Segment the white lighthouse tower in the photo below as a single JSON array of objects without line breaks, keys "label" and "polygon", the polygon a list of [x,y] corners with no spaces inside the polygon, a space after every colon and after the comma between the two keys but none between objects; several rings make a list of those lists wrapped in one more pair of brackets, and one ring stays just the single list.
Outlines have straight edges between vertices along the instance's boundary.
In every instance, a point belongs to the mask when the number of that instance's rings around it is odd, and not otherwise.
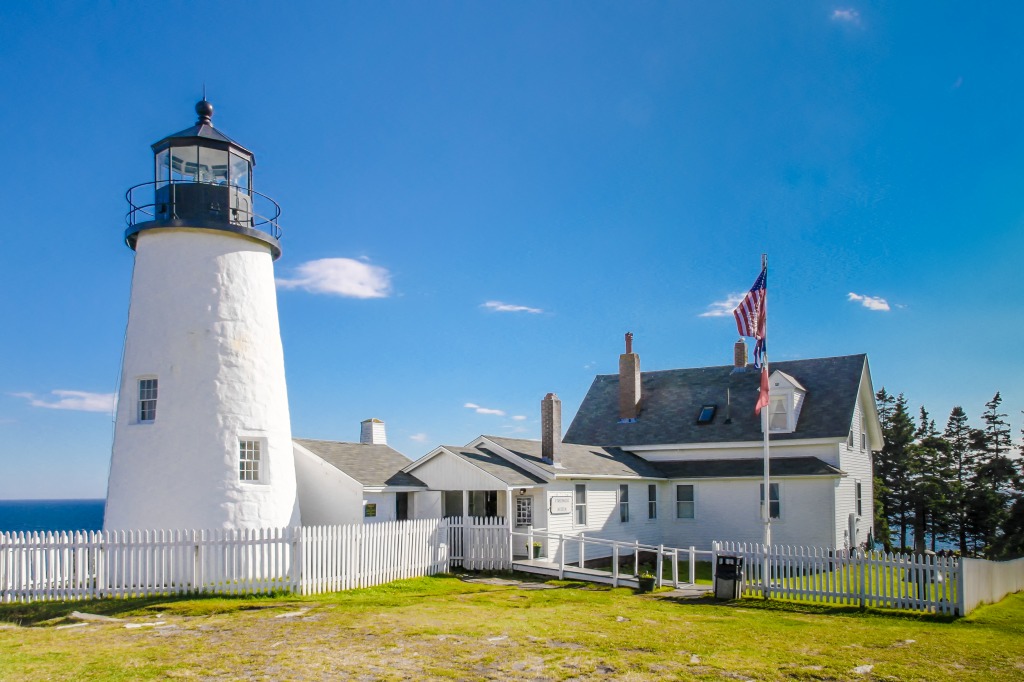
[{"label": "white lighthouse tower", "polygon": [[253,154],[212,126],[213,106],[204,99],[196,105],[197,124],[154,143],[155,180],[129,189],[127,245],[136,251],[104,522],[105,529],[183,528],[257,528],[299,524],[299,519],[287,393],[272,262],[281,255],[277,203],[252,189]]}]

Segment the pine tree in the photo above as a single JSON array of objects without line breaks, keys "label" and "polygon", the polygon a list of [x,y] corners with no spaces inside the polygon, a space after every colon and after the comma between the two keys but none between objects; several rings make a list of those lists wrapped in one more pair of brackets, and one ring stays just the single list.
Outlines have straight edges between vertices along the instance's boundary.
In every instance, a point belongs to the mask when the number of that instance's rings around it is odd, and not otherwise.
[{"label": "pine tree", "polygon": [[894,399],[882,388],[876,396],[883,434],[883,448],[876,460],[876,474],[881,481],[883,515],[889,527],[898,527],[900,546],[906,547],[914,510],[913,475],[911,458],[915,429],[904,395],[900,394]]},{"label": "pine tree", "polygon": [[949,504],[949,513],[946,520],[948,539],[957,543],[961,555],[968,554],[967,538],[969,521],[967,503],[967,493],[972,474],[971,462],[972,450],[972,430],[968,423],[968,418],[962,407],[956,405],[951,411],[943,436],[946,442],[949,461],[950,473],[948,498]]},{"label": "pine tree", "polygon": [[[890,469],[887,453],[884,449],[874,454],[873,463],[873,487],[875,500],[873,526],[875,539],[882,544],[886,551],[890,551],[892,546],[891,537],[891,531],[888,523],[889,511],[892,506],[891,496],[892,492],[887,484],[887,474]],[[883,435],[887,432],[893,409],[893,398],[883,386],[876,394],[876,404]]]},{"label": "pine tree", "polygon": [[1017,475],[1016,463],[1009,457],[1012,451],[1011,433],[1006,414],[1000,412],[1002,400],[999,392],[985,405],[986,409],[982,416],[984,427],[974,432],[974,454],[973,469],[967,498],[970,520],[968,531],[976,550],[981,549],[987,554],[991,551],[1001,528],[1008,519]]},{"label": "pine tree", "polygon": [[929,546],[935,552],[937,539],[948,532],[950,479],[951,469],[947,443],[941,436],[926,409],[922,406],[919,413],[918,425],[914,435],[915,441],[910,450],[913,486],[915,552],[921,553]]}]

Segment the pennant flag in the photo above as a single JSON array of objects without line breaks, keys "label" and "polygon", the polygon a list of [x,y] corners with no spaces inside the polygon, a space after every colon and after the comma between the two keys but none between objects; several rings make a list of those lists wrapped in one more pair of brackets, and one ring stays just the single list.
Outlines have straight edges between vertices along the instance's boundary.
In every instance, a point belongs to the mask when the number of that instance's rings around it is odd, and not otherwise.
[{"label": "pennant flag", "polygon": [[754,357],[754,367],[761,367],[762,356],[766,347],[766,288],[767,266],[765,266],[750,290],[734,311],[738,331],[740,336],[751,337],[755,338]]},{"label": "pennant flag", "polygon": [[758,400],[755,406],[755,415],[760,415],[762,409],[769,404],[769,384],[768,369],[766,365],[761,368],[760,388]]}]

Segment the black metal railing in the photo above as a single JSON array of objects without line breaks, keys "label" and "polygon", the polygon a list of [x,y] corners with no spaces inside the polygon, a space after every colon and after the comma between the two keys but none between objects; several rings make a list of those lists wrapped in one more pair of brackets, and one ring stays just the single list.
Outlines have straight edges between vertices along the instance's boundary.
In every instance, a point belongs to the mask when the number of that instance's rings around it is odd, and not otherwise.
[{"label": "black metal railing", "polygon": [[125,191],[129,207],[126,220],[130,230],[143,223],[156,222],[195,221],[201,225],[219,224],[254,229],[265,233],[277,239],[281,239],[282,231],[279,225],[280,207],[273,199],[259,192],[231,185],[178,180],[174,181],[152,181],[136,185]]}]

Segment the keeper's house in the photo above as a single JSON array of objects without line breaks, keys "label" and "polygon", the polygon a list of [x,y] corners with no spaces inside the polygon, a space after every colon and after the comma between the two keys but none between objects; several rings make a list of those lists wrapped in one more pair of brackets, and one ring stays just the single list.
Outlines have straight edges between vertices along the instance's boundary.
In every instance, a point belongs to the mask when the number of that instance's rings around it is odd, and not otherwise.
[{"label": "keeper's house", "polygon": [[[602,537],[670,546],[708,548],[713,540],[762,541],[763,439],[760,418],[754,415],[760,372],[747,365],[746,345],[737,341],[733,366],[640,372],[638,355],[629,349],[620,358],[618,375],[597,375],[565,437],[561,438],[560,401],[551,393],[542,400],[542,441],[481,436],[463,447],[441,446],[402,469],[442,496],[440,511],[446,515],[505,516],[520,526],[573,535],[583,532]],[[881,449],[882,437],[866,355],[776,362],[771,365],[768,417],[771,444],[769,497],[773,543],[840,547],[863,543],[871,527],[873,506],[872,451]],[[566,559],[572,562],[574,549],[569,542]]]}]

